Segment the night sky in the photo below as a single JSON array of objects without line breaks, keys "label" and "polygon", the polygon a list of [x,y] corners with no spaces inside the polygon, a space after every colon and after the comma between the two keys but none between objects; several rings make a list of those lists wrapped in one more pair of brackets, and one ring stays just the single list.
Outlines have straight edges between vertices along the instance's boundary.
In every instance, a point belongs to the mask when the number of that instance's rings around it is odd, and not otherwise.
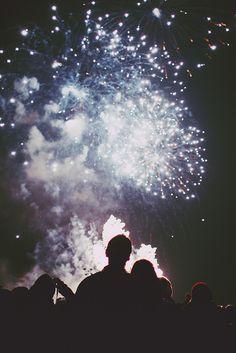
[{"label": "night sky", "polygon": [[[213,58],[206,67],[193,73],[193,77],[186,82],[188,88],[185,93],[185,98],[200,128],[205,131],[207,155],[206,175],[198,191],[198,199],[191,203],[181,200],[169,200],[167,204],[160,202],[156,206],[152,203],[150,208],[131,195],[132,189],[127,194],[127,208],[122,216],[131,232],[139,234],[134,240],[140,239],[157,247],[157,255],[160,266],[173,283],[175,297],[177,301],[183,301],[185,293],[189,291],[193,283],[197,281],[206,281],[212,289],[216,302],[224,304],[229,303],[236,304],[236,271],[235,208],[235,150],[234,146],[235,134],[236,99],[235,90],[236,75],[235,64],[236,45],[235,36],[236,18],[233,19],[229,36],[231,47],[222,47],[214,53]],[[19,277],[30,269],[34,262],[32,254],[36,244],[43,236],[40,226],[31,223],[31,219],[36,216],[27,204],[15,199],[7,181],[15,172],[8,169],[6,158],[8,147],[15,135],[0,131],[0,171],[1,175],[0,190],[0,284],[5,284],[13,278]],[[42,26],[48,23],[50,2],[45,0],[40,2],[13,0],[1,5],[0,36],[0,47],[4,48],[10,45],[14,46],[17,35],[18,28],[23,28],[35,23]],[[224,13],[228,11],[234,13],[233,1],[224,1],[224,6],[222,1],[207,1],[210,7],[213,2],[215,6],[221,6]],[[62,11],[75,10],[77,1],[66,1]],[[125,217],[126,210],[132,210],[134,216]],[[21,239],[16,238],[16,234],[23,234]],[[56,1],[59,6],[63,1]]]}]

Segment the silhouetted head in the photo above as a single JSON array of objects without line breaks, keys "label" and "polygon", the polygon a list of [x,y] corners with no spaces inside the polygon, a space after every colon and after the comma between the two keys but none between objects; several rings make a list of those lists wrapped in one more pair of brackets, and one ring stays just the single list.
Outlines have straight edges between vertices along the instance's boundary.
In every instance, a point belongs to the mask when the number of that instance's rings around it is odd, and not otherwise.
[{"label": "silhouetted head", "polygon": [[208,303],[212,301],[212,293],[208,286],[205,282],[196,282],[192,287],[191,292],[192,302],[197,303]]},{"label": "silhouetted head", "polygon": [[19,306],[27,304],[27,303],[29,299],[29,292],[28,288],[21,286],[17,287],[12,290],[12,295],[14,303]]},{"label": "silhouetted head", "polygon": [[173,292],[172,285],[170,281],[165,277],[160,277],[161,288],[162,298],[167,299],[168,299],[172,298]]},{"label": "silhouetted head", "polygon": [[142,259],[135,262],[132,268],[131,273],[131,277],[134,282],[133,282],[136,289],[136,299],[138,307],[146,310],[153,310],[153,306],[159,302],[161,298],[161,290],[159,278],[157,276],[154,268],[152,263],[146,259]]},{"label": "silhouetted head", "polygon": [[126,262],[129,260],[132,249],[131,243],[129,239],[126,236],[122,235],[117,235],[109,241],[106,251],[106,256],[108,257],[109,263],[118,267],[124,267]]},{"label": "silhouetted head", "polygon": [[52,300],[55,290],[55,285],[52,278],[47,274],[43,274],[37,279],[33,285],[30,290],[31,294],[32,294],[40,299],[49,301]]},{"label": "silhouetted head", "polygon": [[14,296],[23,297],[27,296],[28,294],[28,288],[23,286],[18,286],[20,287],[14,287],[16,288],[12,289],[12,294],[14,294]]},{"label": "silhouetted head", "polygon": [[136,261],[133,266],[131,272],[133,279],[141,281],[155,281],[157,280],[157,276],[154,268],[152,263],[149,261],[145,259],[141,259],[141,260]]}]

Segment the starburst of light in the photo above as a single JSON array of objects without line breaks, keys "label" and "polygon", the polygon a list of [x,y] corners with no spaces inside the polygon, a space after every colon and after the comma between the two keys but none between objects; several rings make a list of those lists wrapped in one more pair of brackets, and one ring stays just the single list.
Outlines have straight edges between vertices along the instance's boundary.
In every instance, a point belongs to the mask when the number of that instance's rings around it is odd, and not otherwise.
[{"label": "starburst of light", "polygon": [[[66,45],[55,57],[48,57],[48,53],[39,52],[40,41],[30,39],[31,47],[23,47],[23,52],[27,57],[35,77],[20,76],[14,77],[14,91],[4,101],[5,106],[11,105],[9,121],[13,117],[14,123],[28,127],[28,115],[34,111],[39,117],[42,101],[44,102],[44,121],[54,129],[59,129],[65,137],[62,144],[53,142],[52,151],[44,163],[55,175],[60,175],[60,168],[65,168],[65,161],[70,161],[70,168],[76,167],[76,158],[87,149],[84,162],[94,170],[103,170],[116,185],[124,181],[153,194],[164,198],[169,195],[177,197],[181,195],[188,199],[195,197],[194,189],[201,184],[205,164],[202,132],[188,123],[189,117],[188,109],[183,100],[179,98],[184,84],[176,78],[175,86],[165,91],[163,81],[165,76],[162,67],[158,65],[158,51],[151,47],[147,55],[143,53],[139,45],[133,45],[130,36],[125,43],[118,30],[109,33],[98,23],[91,21],[89,10],[86,19],[86,33],[82,38],[78,47],[67,47],[69,29],[60,34],[65,38]],[[36,75],[37,65],[43,56],[45,58],[41,68],[48,76],[50,84],[42,84]],[[182,63],[174,67],[173,77],[177,76]],[[49,37],[48,43],[55,41],[58,34],[52,33]],[[12,76],[6,76],[6,84],[11,85]],[[28,151],[29,161],[36,155]],[[45,87],[50,99],[45,101]],[[40,119],[34,125],[40,128]],[[31,51],[35,53],[32,58]]]}]

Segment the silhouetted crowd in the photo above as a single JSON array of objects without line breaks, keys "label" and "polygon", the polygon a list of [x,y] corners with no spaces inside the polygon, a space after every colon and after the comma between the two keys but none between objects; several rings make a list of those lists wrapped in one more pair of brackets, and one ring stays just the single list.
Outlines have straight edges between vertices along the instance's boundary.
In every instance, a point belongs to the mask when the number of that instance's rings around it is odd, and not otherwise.
[{"label": "silhouetted crowd", "polygon": [[[38,278],[30,289],[23,287],[17,287],[11,291],[1,288],[0,293],[0,352],[53,353],[121,352],[210,352],[236,352],[236,309],[231,305],[221,306],[214,303],[211,291],[205,282],[198,282],[193,285],[190,293],[181,304],[175,303],[172,297],[172,285],[166,277],[158,278],[151,262],[143,259],[135,262],[130,274],[126,272],[125,265],[131,254],[131,244],[129,239],[122,235],[118,235],[109,242],[106,251],[108,265],[101,271],[86,278],[79,284],[75,294],[61,279],[53,279],[48,274],[44,274]],[[55,293],[60,293],[61,298],[53,301]]]}]

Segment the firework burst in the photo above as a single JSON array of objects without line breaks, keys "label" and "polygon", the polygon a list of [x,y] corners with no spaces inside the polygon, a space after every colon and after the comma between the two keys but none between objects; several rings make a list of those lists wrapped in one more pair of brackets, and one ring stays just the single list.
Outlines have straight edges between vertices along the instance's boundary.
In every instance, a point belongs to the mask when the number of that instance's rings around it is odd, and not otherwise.
[{"label": "firework burst", "polygon": [[[20,72],[16,75],[6,74],[2,79],[5,84],[1,89],[5,94],[2,103],[6,124],[10,122],[16,128],[28,130],[30,138],[34,137],[41,141],[38,146],[48,147],[46,152],[48,156],[42,165],[57,175],[66,164],[70,163],[70,169],[77,168],[78,156],[88,171],[105,174],[117,185],[124,181],[153,194],[164,198],[169,195],[177,197],[181,195],[188,199],[195,196],[194,188],[201,184],[205,161],[202,145],[203,139],[202,132],[190,124],[188,109],[183,100],[178,97],[183,88],[183,82],[176,80],[176,86],[164,90],[163,85],[165,74],[158,64],[158,56],[154,48],[150,49],[148,54],[144,54],[139,46],[132,45],[131,37],[126,43],[117,29],[110,34],[98,23],[90,20],[90,9],[85,18],[86,30],[85,35],[74,39],[72,32],[56,16],[56,24],[50,32],[48,38],[38,36],[38,31],[31,33],[27,28],[21,31],[22,36],[27,39],[16,52],[16,60],[9,62],[6,58],[6,64],[16,66]],[[35,165],[34,160],[38,154],[38,150],[31,147],[31,143],[26,143],[26,149],[22,151],[28,159],[28,172]],[[64,43],[53,56],[55,43],[60,41]],[[22,56],[26,59],[22,68]],[[77,44],[69,47],[68,42]],[[181,69],[181,64],[175,70]],[[48,143],[43,145],[43,139]]]}]

